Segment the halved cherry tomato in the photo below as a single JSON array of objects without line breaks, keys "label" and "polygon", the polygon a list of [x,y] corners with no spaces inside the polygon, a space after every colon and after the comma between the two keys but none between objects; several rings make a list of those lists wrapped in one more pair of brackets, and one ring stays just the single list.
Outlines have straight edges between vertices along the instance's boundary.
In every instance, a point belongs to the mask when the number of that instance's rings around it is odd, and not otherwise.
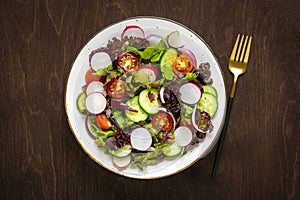
[{"label": "halved cherry tomato", "polygon": [[97,124],[99,127],[100,128],[103,130],[109,130],[112,126],[111,122],[108,119],[105,114],[101,113],[96,115],[96,120]]},{"label": "halved cherry tomato", "polygon": [[119,98],[117,99],[124,97],[125,95],[125,82],[116,78],[111,79],[107,84],[106,87],[107,92],[109,96],[115,98]]},{"label": "halved cherry tomato", "polygon": [[126,72],[132,69],[137,67],[139,64],[138,57],[132,53],[128,52],[124,52],[126,53],[121,54],[118,59],[118,65],[123,68]]},{"label": "halved cherry tomato", "polygon": [[101,76],[97,75],[97,74],[93,69],[89,68],[86,73],[85,76],[85,81],[87,84],[93,81],[99,81],[103,83],[104,83],[104,82],[106,78],[105,76]]},{"label": "halved cherry tomato", "polygon": [[184,75],[191,71],[195,66],[194,67],[194,63],[191,57],[188,55],[184,53],[180,55],[174,63],[173,66],[173,71],[177,74],[178,74],[180,73]]},{"label": "halved cherry tomato", "polygon": [[163,112],[160,112],[153,115],[152,120],[152,124],[153,128],[167,132],[168,132],[172,129],[173,125],[173,119],[171,115],[167,113]]}]

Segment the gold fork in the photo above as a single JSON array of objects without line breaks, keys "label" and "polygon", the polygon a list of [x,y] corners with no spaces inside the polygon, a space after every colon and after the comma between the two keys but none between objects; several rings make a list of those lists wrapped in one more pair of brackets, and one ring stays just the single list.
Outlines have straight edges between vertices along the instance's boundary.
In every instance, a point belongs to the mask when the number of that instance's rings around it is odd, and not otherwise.
[{"label": "gold fork", "polygon": [[229,69],[232,73],[234,75],[234,79],[231,90],[230,96],[228,101],[227,106],[226,114],[223,128],[218,142],[217,151],[215,157],[212,174],[211,178],[214,179],[219,161],[227,129],[233,100],[234,97],[237,84],[238,77],[242,74],[246,72],[246,70],[249,58],[251,44],[252,40],[252,36],[246,36],[238,34],[234,47],[232,51],[231,56],[229,62]]}]

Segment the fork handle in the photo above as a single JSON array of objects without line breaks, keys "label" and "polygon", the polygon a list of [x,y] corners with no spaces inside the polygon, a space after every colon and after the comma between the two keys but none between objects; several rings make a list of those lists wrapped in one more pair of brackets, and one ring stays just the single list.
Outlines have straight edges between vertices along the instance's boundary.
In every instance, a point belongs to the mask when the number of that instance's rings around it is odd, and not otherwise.
[{"label": "fork handle", "polygon": [[226,114],[223,128],[218,142],[217,149],[214,162],[211,178],[213,180],[214,180],[216,173],[222,150],[223,145],[225,140],[225,136],[226,134],[229,121],[231,110],[232,105],[233,101],[233,97],[229,97],[229,101],[228,99]]}]

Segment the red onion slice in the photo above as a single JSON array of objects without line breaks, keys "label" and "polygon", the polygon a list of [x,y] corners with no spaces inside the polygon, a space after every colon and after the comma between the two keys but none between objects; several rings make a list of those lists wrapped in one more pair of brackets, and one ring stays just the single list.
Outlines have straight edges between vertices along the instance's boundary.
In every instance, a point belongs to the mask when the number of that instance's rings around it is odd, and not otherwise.
[{"label": "red onion slice", "polygon": [[87,116],[85,120],[85,126],[89,136],[93,139],[96,139],[96,135],[94,135],[90,129],[90,116]]},{"label": "red onion slice", "polygon": [[169,46],[167,42],[161,35],[155,34],[150,34],[145,37],[149,42],[150,45],[152,46],[157,44],[161,41],[163,41],[168,49]]},{"label": "red onion slice", "polygon": [[180,48],[177,50],[181,51],[181,52],[186,54],[190,56],[192,59],[194,63],[194,66],[197,67],[197,62],[195,54],[189,49],[185,48],[181,47],[183,48]]}]

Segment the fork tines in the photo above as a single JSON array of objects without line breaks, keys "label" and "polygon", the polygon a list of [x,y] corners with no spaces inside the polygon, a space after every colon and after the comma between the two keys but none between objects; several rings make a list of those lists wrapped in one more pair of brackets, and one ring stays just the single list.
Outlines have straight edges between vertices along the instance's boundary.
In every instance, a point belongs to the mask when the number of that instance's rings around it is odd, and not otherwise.
[{"label": "fork tines", "polygon": [[234,46],[230,59],[234,61],[245,63],[247,63],[249,58],[250,48],[251,46],[252,36],[244,35],[240,36],[240,34],[238,34],[235,45]]}]

